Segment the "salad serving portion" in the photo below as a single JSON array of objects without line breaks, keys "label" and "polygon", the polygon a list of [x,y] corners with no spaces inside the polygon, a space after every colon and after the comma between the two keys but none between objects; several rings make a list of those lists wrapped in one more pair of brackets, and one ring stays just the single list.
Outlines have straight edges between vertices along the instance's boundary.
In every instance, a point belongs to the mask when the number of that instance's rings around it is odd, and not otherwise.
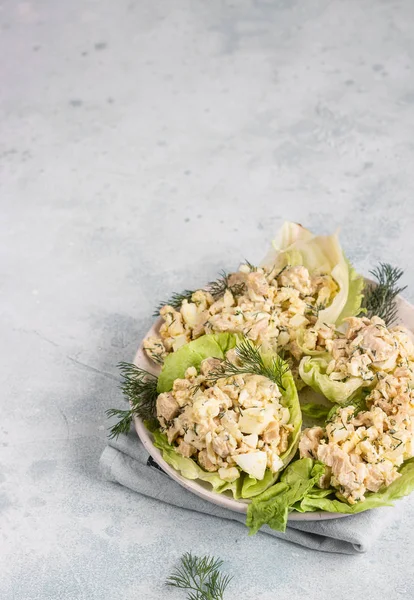
[{"label": "salad serving portion", "polygon": [[288,366],[275,354],[266,355],[245,338],[241,339],[232,334],[223,333],[203,337],[188,344],[168,358],[158,380],[158,390],[162,392],[157,398],[155,408],[159,426],[154,432],[154,444],[161,449],[165,460],[184,475],[208,481],[216,492],[230,490],[235,498],[249,498],[258,494],[276,481],[278,474],[292,458],[297,448],[301,427],[301,414],[297,390]]},{"label": "salad serving portion", "polygon": [[[122,388],[131,408],[125,410],[111,409],[107,415],[118,418],[111,430],[112,436],[128,432],[133,418],[139,418],[151,433],[154,446],[159,449],[165,462],[187,479],[206,481],[215,493],[226,494],[247,503],[247,524],[253,534],[265,524],[283,532],[291,511],[351,514],[390,503],[414,490],[414,347],[411,333],[397,321],[396,297],[403,289],[397,286],[403,272],[383,263],[373,273],[377,283],[367,282],[355,272],[340,247],[337,236],[316,236],[296,223],[285,223],[264,260],[258,267],[245,260],[237,272],[222,275],[202,289],[175,294],[156,309],[159,321],[154,334],[143,340],[142,348],[154,366],[154,374],[128,363],[121,363]],[[316,401],[307,401],[311,389]]]}]

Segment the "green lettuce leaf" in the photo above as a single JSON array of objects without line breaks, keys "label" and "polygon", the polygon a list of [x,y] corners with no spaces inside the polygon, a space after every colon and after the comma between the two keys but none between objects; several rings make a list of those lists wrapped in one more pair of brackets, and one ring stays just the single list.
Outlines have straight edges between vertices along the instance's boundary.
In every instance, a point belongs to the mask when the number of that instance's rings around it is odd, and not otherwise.
[{"label": "green lettuce leaf", "polygon": [[[185,458],[178,454],[173,446],[169,444],[164,434],[152,430],[153,435],[157,434],[154,443],[162,452],[164,459],[184,476],[190,479],[198,478],[211,483],[214,490],[219,493],[230,490],[235,497],[250,498],[260,494],[277,480],[279,473],[274,474],[267,468],[263,480],[258,480],[245,473],[241,472],[241,477],[234,483],[223,482],[216,473],[205,472],[192,458]],[[187,368],[194,365],[198,370],[203,359],[211,357],[224,358],[227,351],[235,346],[237,342],[237,336],[226,333],[203,336],[184,346],[167,357],[158,380],[158,393],[171,391],[174,380],[183,377]],[[283,376],[282,382],[285,389],[281,390],[282,394],[281,403],[289,409],[290,413],[289,421],[293,426],[288,448],[280,457],[284,465],[288,464],[295,454],[299,440],[302,422],[301,410],[297,391],[292,374],[289,369]],[[262,356],[265,361],[273,359],[271,354],[267,354]]]},{"label": "green lettuce leaf", "polygon": [[309,403],[301,404],[301,408],[302,414],[308,417],[318,421],[326,421],[328,414],[332,411],[332,407],[331,407],[316,403],[310,402]]},{"label": "green lettuce leaf", "polygon": [[274,485],[252,500],[247,509],[247,515],[246,524],[250,530],[250,534],[256,533],[262,526],[266,524],[273,529],[279,531],[285,532],[288,515],[294,505],[302,500],[324,473],[325,469],[324,465],[309,458],[306,458],[296,461],[289,465],[282,474],[279,482]]},{"label": "green lettuce leaf", "polygon": [[320,357],[303,357],[299,366],[299,373],[303,381],[315,391],[320,393],[330,401],[336,403],[343,405],[350,401],[362,388],[372,385],[372,382],[368,382],[356,377],[351,377],[344,381],[332,381],[326,373],[328,361]]},{"label": "green lettuce leaf", "polygon": [[348,260],[348,264],[349,280],[348,297],[345,305],[336,323],[340,324],[345,319],[352,316],[356,316],[361,312],[361,308],[363,297],[363,290],[365,286],[365,279],[357,273]]},{"label": "green lettuce leaf", "polygon": [[364,501],[351,505],[332,496],[334,489],[322,490],[316,487],[311,489],[295,504],[294,508],[300,512],[304,512],[322,510],[335,513],[354,514],[370,509],[382,506],[392,506],[394,501],[408,495],[414,491],[414,457],[404,462],[399,471],[401,476],[393,482],[386,488],[375,493],[367,493]]},{"label": "green lettuce leaf", "polygon": [[234,348],[237,342],[237,336],[229,333],[221,333],[217,334],[205,335],[183,346],[173,353],[169,354],[166,358],[161,372],[158,379],[157,391],[160,393],[172,390],[174,379],[183,378],[188,367],[193,366],[198,370],[202,361],[207,358],[211,357],[224,359],[226,353],[229,349]]},{"label": "green lettuce leaf", "polygon": [[367,492],[365,501],[351,505],[335,497],[335,492],[334,488],[322,489],[316,485],[326,470],[323,463],[308,458],[304,458],[291,463],[286,469],[282,475],[279,482],[252,500],[248,507],[246,524],[250,529],[251,534],[255,533],[265,524],[278,531],[285,531],[288,514],[293,510],[300,512],[322,511],[346,514],[356,514],[374,508],[385,506],[392,506],[395,501],[414,492],[414,458],[405,461],[399,470],[401,476],[389,486],[375,493]]},{"label": "green lettuce leaf", "polygon": [[241,498],[248,499],[254,497],[263,492],[271,486],[277,479],[279,474],[274,474],[270,469],[266,469],[264,477],[262,480],[258,480],[251,476],[247,474],[243,474],[242,479],[242,486],[240,494]]},{"label": "green lettuce leaf", "polygon": [[337,293],[329,306],[318,312],[318,323],[339,323],[347,316],[359,314],[362,297],[361,291],[364,284],[363,278],[356,274],[342,251],[337,234],[329,236],[316,236],[298,224],[287,222],[282,227],[272,244],[272,248],[263,260],[262,265],[282,268],[286,265],[303,265],[311,272],[326,273],[330,274],[336,282],[339,288]]},{"label": "green lettuce leaf", "polygon": [[290,443],[286,451],[280,455],[281,460],[283,461],[285,465],[291,460],[297,448],[301,432],[302,422],[302,416],[298,394],[294,379],[290,370],[284,374],[282,381],[285,389],[281,390],[282,394],[282,404],[290,410],[290,416],[289,423],[293,425],[293,430],[291,434]]}]

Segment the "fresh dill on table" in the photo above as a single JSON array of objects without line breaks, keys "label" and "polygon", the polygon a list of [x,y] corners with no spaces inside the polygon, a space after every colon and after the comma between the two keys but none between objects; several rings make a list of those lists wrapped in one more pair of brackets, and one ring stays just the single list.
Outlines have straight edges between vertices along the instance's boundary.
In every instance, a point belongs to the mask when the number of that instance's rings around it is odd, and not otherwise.
[{"label": "fresh dill on table", "polygon": [[370,271],[378,283],[368,283],[364,291],[364,297],[362,305],[363,313],[369,318],[377,316],[384,320],[387,326],[393,324],[397,317],[398,310],[396,300],[396,296],[405,290],[407,286],[401,287],[397,285],[403,274],[404,271],[387,263],[380,263],[378,267]]},{"label": "fresh dill on table", "polygon": [[226,358],[217,368],[210,372],[207,379],[209,383],[214,383],[223,378],[233,377],[237,375],[248,374],[261,375],[276,383],[279,389],[285,390],[283,382],[283,378],[289,369],[289,365],[278,355],[274,356],[270,359],[265,361],[260,351],[260,347],[258,347],[245,338],[244,338],[236,345],[235,350],[237,357],[237,362],[235,363]]},{"label": "fresh dill on table", "polygon": [[165,585],[189,591],[186,600],[224,600],[224,593],[232,577],[221,573],[220,569],[223,564],[222,560],[209,556],[197,557],[188,552],[181,557],[181,565],[177,566],[167,580]]},{"label": "fresh dill on table", "polygon": [[110,429],[110,438],[116,438],[121,434],[128,434],[134,415],[138,416],[144,420],[150,420],[156,418],[156,401],[158,396],[157,387],[157,377],[131,363],[121,362],[118,366],[122,375],[121,389],[130,406],[130,410],[114,409],[110,409],[105,412],[108,417],[117,417],[118,421]]}]

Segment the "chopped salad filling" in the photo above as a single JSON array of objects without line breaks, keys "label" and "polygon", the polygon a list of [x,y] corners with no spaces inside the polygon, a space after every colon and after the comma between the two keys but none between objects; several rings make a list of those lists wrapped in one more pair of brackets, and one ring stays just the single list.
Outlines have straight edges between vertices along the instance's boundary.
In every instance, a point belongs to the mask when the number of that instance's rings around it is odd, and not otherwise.
[{"label": "chopped salad filling", "polygon": [[414,347],[407,331],[402,326],[387,328],[381,318],[348,318],[348,329],[345,336],[328,340],[326,345],[333,355],[326,374],[333,380],[341,380],[352,377],[358,377],[370,384],[371,390],[365,399],[368,410],[358,412],[354,404],[338,409],[329,423],[324,427],[307,428],[303,431],[299,447],[301,457],[310,457],[324,462],[328,469],[321,483],[322,487],[332,486],[351,504],[364,500],[366,491],[377,492],[383,485],[388,486],[400,476],[398,469],[404,461],[414,456],[414,391],[412,387],[413,373]]},{"label": "chopped salad filling", "polygon": [[[287,450],[293,426],[289,424],[290,412],[282,403],[282,396],[277,384],[260,375],[246,374],[213,380],[210,374],[222,364],[219,359],[209,358],[202,361],[199,374],[194,366],[186,370],[184,378],[175,380],[171,392],[161,393],[156,401],[157,415],[162,430],[180,455],[194,459],[205,471],[217,472],[223,481],[236,481],[243,471],[258,480],[263,480],[267,468],[273,473],[279,472],[284,465],[280,455]],[[227,359],[238,360],[231,349],[227,354]]]},{"label": "chopped salad filling", "polygon": [[277,351],[286,350],[298,361],[301,357],[303,352],[297,341],[299,331],[305,330],[305,343],[316,348],[324,344],[325,337],[330,335],[334,327],[322,325],[315,328],[320,310],[330,305],[338,290],[338,286],[331,275],[321,272],[310,273],[305,266],[287,266],[279,271],[275,268],[257,268],[243,263],[238,272],[231,274],[228,279],[228,286],[222,297],[215,299],[209,291],[198,290],[192,294],[191,300],[184,299],[179,310],[167,304],[161,308],[160,314],[164,321],[160,329],[160,337],[150,337],[145,340],[143,346],[148,356],[154,361],[161,364],[168,353],[175,351],[188,342],[205,334],[222,332],[241,333],[266,349]]},{"label": "chopped salad filling", "polygon": [[[411,360],[414,360],[414,347],[407,331],[404,327],[398,326],[388,329],[381,318],[375,316],[371,319],[354,317],[347,318],[347,332],[342,334],[332,329],[324,341],[325,347],[332,357],[327,367],[326,373],[332,381],[342,381],[352,377],[358,377],[367,382],[372,382],[378,371],[393,372],[397,366],[401,368],[411,368]],[[309,344],[305,344],[306,349],[312,349]]]}]

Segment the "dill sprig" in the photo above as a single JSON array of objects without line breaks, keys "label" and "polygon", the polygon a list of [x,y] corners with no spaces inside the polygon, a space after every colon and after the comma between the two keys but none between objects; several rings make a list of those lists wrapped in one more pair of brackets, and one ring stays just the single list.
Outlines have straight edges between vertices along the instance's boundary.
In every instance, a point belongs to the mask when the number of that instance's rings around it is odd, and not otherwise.
[{"label": "dill sprig", "polygon": [[122,379],[121,388],[125,398],[129,403],[131,408],[129,410],[115,409],[110,409],[105,412],[108,417],[118,417],[118,422],[111,427],[109,437],[116,438],[121,434],[125,434],[129,431],[134,414],[145,420],[150,420],[156,418],[156,401],[158,396],[157,387],[157,377],[131,363],[121,362],[118,366],[121,372]]},{"label": "dill sprig", "polygon": [[290,268],[291,265],[287,264],[276,274],[274,278],[277,280],[283,273],[286,269]]},{"label": "dill sprig", "polygon": [[163,307],[167,305],[172,306],[174,309],[179,310],[181,306],[183,301],[186,300],[190,301],[192,296],[195,291],[193,290],[185,290],[180,293],[173,293],[169,300],[160,302],[154,311],[153,316],[156,317],[160,316],[160,312]]},{"label": "dill sprig", "polygon": [[[204,289],[212,295],[214,299],[218,299],[225,294],[226,290],[230,290],[234,296],[241,296],[245,291],[246,287],[243,282],[234,284],[231,287],[229,281],[230,275],[223,270],[219,272],[219,277],[214,281],[209,282]],[[153,314],[154,318],[160,316],[160,310],[166,305],[172,306],[174,309],[179,310],[184,300],[191,301],[192,296],[196,290],[185,290],[180,293],[173,293],[169,300],[167,301],[160,302]]]},{"label": "dill sprig", "polygon": [[197,557],[188,552],[182,556],[180,566],[175,568],[173,572],[166,581],[166,585],[182,589],[188,590],[187,600],[223,600],[225,591],[232,578],[231,576],[224,575],[219,571],[224,561],[210,556]]},{"label": "dill sprig", "polygon": [[283,382],[283,378],[289,369],[289,367],[286,363],[280,356],[276,355],[269,361],[265,361],[260,351],[260,347],[255,346],[245,337],[236,345],[235,350],[237,357],[237,364],[232,362],[227,358],[217,368],[210,372],[208,377],[208,381],[213,383],[222,378],[227,378],[242,374],[253,374],[263,376],[276,383],[279,389],[285,390]]},{"label": "dill sprig", "polygon": [[398,311],[396,300],[397,295],[406,289],[406,286],[402,287],[396,286],[403,274],[403,270],[386,263],[380,263],[378,267],[370,271],[377,281],[377,284],[367,284],[364,293],[363,306],[364,312],[369,319],[374,316],[378,316],[384,320],[387,326],[391,325],[396,319]]},{"label": "dill sprig", "polygon": [[245,284],[243,282],[237,283],[230,285],[230,275],[223,270],[219,273],[219,278],[215,281],[209,282],[206,288],[206,290],[210,292],[216,300],[225,294],[226,290],[230,290],[234,296],[238,296],[243,294],[246,288]]},{"label": "dill sprig", "polygon": [[325,309],[326,307],[326,303],[320,302],[322,303],[316,303],[315,305],[309,304],[311,303],[306,304],[307,309],[306,312],[317,318],[319,317],[319,312]]},{"label": "dill sprig", "polygon": [[132,410],[113,409],[109,409],[106,411],[106,415],[108,418],[117,417],[118,421],[111,427],[109,437],[110,439],[117,438],[121,434],[128,434],[131,424],[133,416]]},{"label": "dill sprig", "polygon": [[244,264],[249,267],[250,271],[253,272],[257,272],[258,268],[258,267],[249,262],[247,259],[244,259]]},{"label": "dill sprig", "polygon": [[244,294],[246,290],[246,286],[244,282],[239,282],[241,283],[236,283],[231,286],[228,288],[232,293],[234,297],[240,296]]},{"label": "dill sprig", "polygon": [[214,281],[209,282],[206,287],[206,290],[210,292],[214,298],[218,298],[222,296],[229,287],[229,274],[223,270],[219,272],[219,277]]}]

